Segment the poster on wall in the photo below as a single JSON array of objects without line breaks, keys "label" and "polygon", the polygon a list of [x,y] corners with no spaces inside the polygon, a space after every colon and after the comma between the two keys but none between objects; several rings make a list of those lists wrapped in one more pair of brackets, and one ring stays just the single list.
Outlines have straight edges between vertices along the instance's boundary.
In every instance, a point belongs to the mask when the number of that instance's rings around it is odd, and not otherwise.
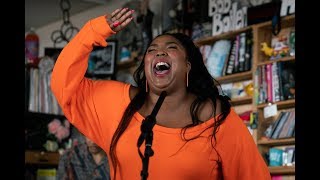
[{"label": "poster on wall", "polygon": [[87,73],[93,75],[113,75],[115,70],[117,43],[117,42],[113,40],[113,41],[108,40],[108,45],[105,47],[95,47],[91,53],[90,52],[89,59]]}]

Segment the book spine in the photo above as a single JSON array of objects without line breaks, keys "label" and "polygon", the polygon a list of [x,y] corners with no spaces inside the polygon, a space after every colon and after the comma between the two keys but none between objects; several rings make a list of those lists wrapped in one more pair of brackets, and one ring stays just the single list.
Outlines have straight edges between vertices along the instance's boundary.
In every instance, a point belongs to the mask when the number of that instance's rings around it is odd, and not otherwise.
[{"label": "book spine", "polygon": [[239,71],[239,55],[240,41],[240,35],[237,35],[236,38],[236,45],[235,60],[233,73],[238,73]]},{"label": "book spine", "polygon": [[273,101],[276,102],[280,101],[280,94],[279,89],[280,91],[279,84],[278,68],[278,63],[274,62],[273,64],[272,62],[272,81],[273,89],[272,87],[273,91]]},{"label": "book spine", "polygon": [[283,116],[282,116],[280,120],[279,118],[279,122],[274,132],[275,133],[273,133],[271,138],[274,139],[280,138],[279,137],[279,135],[283,127],[283,126],[287,120],[288,118],[289,112],[284,112]]},{"label": "book spine", "polygon": [[226,70],[226,75],[232,74],[234,71],[235,63],[236,53],[237,43],[235,38],[233,41],[232,39],[232,44],[230,54],[229,52],[228,62]]},{"label": "book spine", "polygon": [[273,102],[272,95],[272,77],[271,64],[267,64],[266,67],[266,76],[267,92],[267,101],[269,102]]},{"label": "book spine", "polygon": [[253,43],[252,32],[247,32],[246,35],[246,42],[245,57],[245,62],[244,71],[249,71],[251,69],[252,59],[252,49]]},{"label": "book spine", "polygon": [[238,36],[240,36],[239,39],[240,39],[239,42],[240,42],[239,45],[239,72],[243,72],[245,69],[245,59],[246,43],[246,33],[242,33]]}]

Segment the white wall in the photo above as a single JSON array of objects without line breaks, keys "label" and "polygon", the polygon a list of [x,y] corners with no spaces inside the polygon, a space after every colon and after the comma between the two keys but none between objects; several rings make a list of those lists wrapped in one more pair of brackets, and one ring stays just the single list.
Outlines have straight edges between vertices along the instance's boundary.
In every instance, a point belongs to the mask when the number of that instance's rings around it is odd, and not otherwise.
[{"label": "white wall", "polygon": [[[76,27],[79,29],[89,20],[95,17],[97,17],[106,13],[110,13],[117,8],[121,7],[126,3],[129,1],[113,1],[107,5],[103,5],[92,8],[72,16],[69,17],[70,21],[74,27]],[[40,40],[39,43],[39,57],[43,57],[44,55],[44,49],[47,47],[54,47],[54,43],[51,39],[51,34],[56,30],[60,30],[62,23],[62,19],[58,21],[47,25],[42,27],[35,30],[38,35]],[[161,22],[160,24],[161,18],[160,19],[161,13],[161,8],[162,4],[161,0],[150,0],[150,5],[149,3],[150,10],[154,12],[155,15],[154,18],[153,24],[155,29],[161,29]],[[66,43],[62,42],[63,43],[56,44],[56,47],[64,47]],[[62,12],[58,12],[56,13],[60,13]]]},{"label": "white wall", "polygon": [[[113,3],[112,3],[107,6],[103,5],[92,8],[72,16],[71,15],[69,19],[72,24],[79,29],[89,20],[95,17],[97,17],[103,15],[108,12],[109,13],[110,13],[117,8],[122,7],[122,5],[127,1],[113,1]],[[39,57],[45,56],[44,55],[44,49],[47,47],[54,47],[54,43],[51,39],[51,34],[56,30],[60,30],[62,23],[62,18],[61,20],[47,25],[40,28],[36,29],[36,33],[38,34],[40,40],[39,43]],[[64,47],[66,43],[61,43],[56,45],[56,47]]]}]

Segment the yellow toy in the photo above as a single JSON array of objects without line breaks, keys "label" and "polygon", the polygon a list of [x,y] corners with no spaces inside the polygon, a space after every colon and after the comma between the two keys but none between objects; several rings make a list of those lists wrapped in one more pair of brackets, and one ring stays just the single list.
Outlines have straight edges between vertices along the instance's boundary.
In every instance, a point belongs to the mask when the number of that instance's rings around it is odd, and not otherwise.
[{"label": "yellow toy", "polygon": [[280,37],[277,42],[274,42],[274,45],[271,47],[268,46],[266,42],[262,42],[261,45],[261,51],[263,51],[265,55],[269,56],[271,60],[272,60],[284,57],[288,55],[289,55],[289,48],[286,44],[286,38],[284,37]]},{"label": "yellow toy", "polygon": [[262,42],[264,43],[261,43],[262,49],[261,47],[261,52],[262,50],[265,54],[266,55],[270,57],[273,56],[274,51],[273,48],[269,47],[266,42]]}]

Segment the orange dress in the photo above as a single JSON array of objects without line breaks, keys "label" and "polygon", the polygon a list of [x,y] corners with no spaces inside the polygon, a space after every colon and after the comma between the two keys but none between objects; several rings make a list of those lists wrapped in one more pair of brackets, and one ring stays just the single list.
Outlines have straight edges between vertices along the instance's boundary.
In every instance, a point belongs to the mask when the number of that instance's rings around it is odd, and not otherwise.
[{"label": "orange dress", "polygon": [[[91,80],[84,77],[88,64],[88,57],[94,45],[107,46],[106,39],[114,33],[109,27],[103,15],[88,21],[80,31],[65,47],[58,58],[52,73],[51,88],[66,117],[76,128],[103,148],[109,157],[110,142],[125,109],[130,102],[129,93],[130,84],[109,80]],[[222,167],[218,168],[217,161],[218,157],[216,152],[212,148],[210,141],[211,128],[205,131],[200,138],[191,141],[186,144],[180,137],[181,128],[171,128],[155,125],[153,130],[154,134],[153,145],[154,154],[149,161],[149,180],[213,180],[223,176],[224,180],[262,180],[271,179],[268,169],[257,148],[252,137],[247,128],[237,114],[232,109],[226,120],[220,127],[216,135],[217,139],[216,149],[221,157]],[[142,162],[137,150],[137,140],[140,134],[140,125],[144,118],[138,112],[135,113],[129,126],[120,138],[117,147],[117,154],[120,162],[116,180],[136,180],[141,179],[140,174],[142,167]],[[186,137],[191,137],[196,135],[213,123],[213,118],[203,123],[186,131]],[[113,168],[110,162],[110,172],[113,180]],[[144,153],[144,144],[140,149]]]}]

